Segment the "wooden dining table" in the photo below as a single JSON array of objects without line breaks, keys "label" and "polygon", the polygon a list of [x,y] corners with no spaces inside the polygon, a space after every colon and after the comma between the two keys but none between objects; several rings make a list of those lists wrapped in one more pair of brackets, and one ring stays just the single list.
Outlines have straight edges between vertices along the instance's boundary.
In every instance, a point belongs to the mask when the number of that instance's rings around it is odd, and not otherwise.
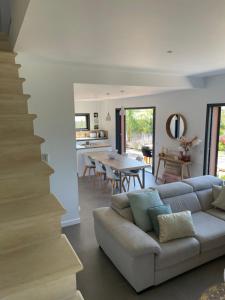
[{"label": "wooden dining table", "polygon": [[115,155],[117,156],[113,159],[109,158],[109,152],[105,151],[102,151],[98,152],[89,152],[88,155],[91,159],[96,160],[97,160],[102,163],[102,164],[107,165],[118,172],[120,180],[119,183],[119,189],[121,193],[122,191],[122,176],[123,172],[131,170],[142,170],[142,188],[145,188],[145,168],[150,166],[150,164],[146,164],[144,161],[140,161],[132,159],[126,156],[118,154]]}]

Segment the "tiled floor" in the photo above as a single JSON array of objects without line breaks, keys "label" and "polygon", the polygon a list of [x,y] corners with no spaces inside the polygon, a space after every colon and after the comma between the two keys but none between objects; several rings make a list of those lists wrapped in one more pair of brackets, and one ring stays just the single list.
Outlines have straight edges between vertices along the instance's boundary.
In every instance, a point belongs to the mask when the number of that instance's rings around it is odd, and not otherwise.
[{"label": "tiled floor", "polygon": [[[127,282],[113,265],[106,255],[98,247],[94,233],[92,212],[96,207],[109,206],[110,202],[110,189],[105,187],[103,188],[99,185],[94,187],[92,180],[87,178],[79,180],[79,186],[81,213],[81,224],[69,227],[63,230],[69,239],[84,265],[84,270],[78,274],[78,288],[81,290],[85,300],[164,300],[197,300],[202,292],[208,287],[223,280],[223,271],[225,267],[225,257],[220,258],[168,281],[156,287],[153,287],[138,295],[130,286]],[[146,174],[146,186],[154,185],[154,179],[150,174]]]}]

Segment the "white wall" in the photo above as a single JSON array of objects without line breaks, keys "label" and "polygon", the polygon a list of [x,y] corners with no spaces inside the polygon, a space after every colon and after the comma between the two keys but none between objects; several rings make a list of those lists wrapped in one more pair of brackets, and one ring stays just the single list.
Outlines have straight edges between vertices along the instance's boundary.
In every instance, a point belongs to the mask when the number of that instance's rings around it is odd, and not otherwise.
[{"label": "white wall", "polygon": [[89,113],[90,115],[90,129],[93,130],[94,128],[94,113],[96,112],[98,113],[99,121],[99,129],[104,129],[102,123],[102,118],[103,118],[101,110],[102,106],[102,102],[100,101],[75,101],[75,109],[76,113]]},{"label": "white wall", "polygon": [[193,162],[192,169],[192,175],[195,176],[202,175],[203,171],[204,149],[206,114],[207,103],[225,103],[225,76],[220,75],[207,79],[207,88],[201,89],[172,92],[168,92],[163,94],[118,100],[117,101],[111,100],[104,101],[102,109],[103,115],[109,110],[112,118],[111,122],[104,122],[103,126],[109,131],[109,137],[114,147],[115,145],[115,108],[119,108],[122,104],[125,107],[137,107],[156,106],[156,157],[162,146],[164,146],[170,149],[178,150],[178,142],[169,138],[166,133],[166,121],[170,114],[175,113],[179,113],[183,114],[187,121],[187,136],[191,138],[197,135],[203,142],[197,148],[193,148],[192,153],[192,158]]},{"label": "white wall", "polygon": [[66,66],[48,63],[37,60],[31,59],[22,54],[17,57],[17,61],[22,64],[21,77],[28,79],[24,85],[24,92],[31,95],[29,102],[29,112],[37,114],[37,119],[34,123],[35,133],[47,140],[42,146],[42,153],[49,153],[49,164],[54,168],[55,172],[50,179],[51,190],[67,210],[67,214],[63,218],[63,225],[71,225],[79,222],[79,205],[76,169],[74,133],[74,112],[73,89],[73,83],[70,77],[70,71]]}]

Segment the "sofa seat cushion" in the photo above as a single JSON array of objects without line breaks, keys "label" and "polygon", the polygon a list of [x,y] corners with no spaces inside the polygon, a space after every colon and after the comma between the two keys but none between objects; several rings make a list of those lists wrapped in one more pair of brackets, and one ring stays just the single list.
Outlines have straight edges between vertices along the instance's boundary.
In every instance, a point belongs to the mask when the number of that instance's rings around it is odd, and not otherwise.
[{"label": "sofa seat cushion", "polygon": [[225,221],[222,220],[208,213],[204,212],[199,212],[192,214],[192,217],[195,228],[196,233],[196,237],[199,241],[201,246],[201,252],[209,251],[209,250],[225,245]]},{"label": "sofa seat cushion", "polygon": [[200,244],[198,240],[196,238],[192,237],[185,238],[173,240],[166,243],[159,243],[158,239],[154,233],[150,233],[151,237],[156,240],[159,244],[161,249],[161,252],[157,255],[155,257],[156,260],[155,263],[156,270],[160,270],[177,264],[191,258],[192,257],[199,255],[200,251]]},{"label": "sofa seat cushion", "polygon": [[220,209],[214,208],[207,210],[206,212],[210,214],[211,215],[212,215],[220,219],[225,221],[225,211]]}]

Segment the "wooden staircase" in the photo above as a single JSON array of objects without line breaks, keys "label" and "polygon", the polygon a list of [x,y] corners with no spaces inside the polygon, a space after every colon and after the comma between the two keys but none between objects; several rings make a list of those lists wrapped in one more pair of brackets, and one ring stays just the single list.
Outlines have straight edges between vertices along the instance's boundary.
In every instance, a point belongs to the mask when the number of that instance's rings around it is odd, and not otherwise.
[{"label": "wooden staircase", "polygon": [[81,294],[76,288],[76,273],[82,270],[82,264],[65,236],[61,234],[60,220],[65,211],[54,196],[50,193],[49,182],[49,177],[54,170],[41,160],[41,151],[40,146],[45,140],[33,134],[33,120],[37,117],[28,113],[27,101],[30,96],[23,94],[23,85],[24,79],[19,78],[18,70],[21,66],[15,63],[16,54],[10,51],[8,37],[0,32],[0,165],[0,300],[76,300],[83,299]]}]

